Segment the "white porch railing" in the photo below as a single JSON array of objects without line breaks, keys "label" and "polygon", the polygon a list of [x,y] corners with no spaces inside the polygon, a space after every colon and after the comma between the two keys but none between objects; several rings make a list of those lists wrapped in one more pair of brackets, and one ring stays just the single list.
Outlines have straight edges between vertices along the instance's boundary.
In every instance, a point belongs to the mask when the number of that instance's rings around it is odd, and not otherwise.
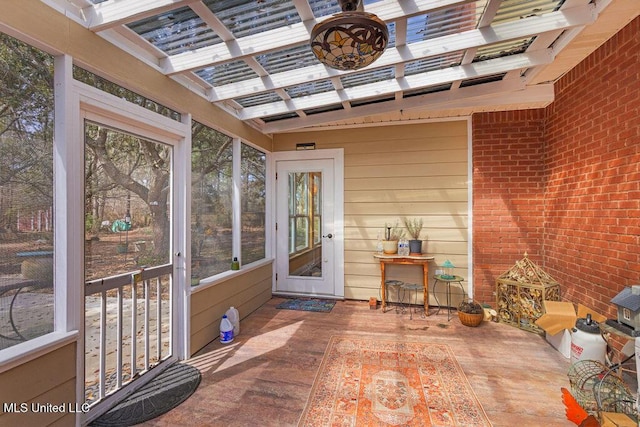
[{"label": "white porch railing", "polygon": [[113,394],[157,364],[171,356],[172,263],[125,274],[86,282],[85,293],[85,402],[94,405],[108,396]]}]

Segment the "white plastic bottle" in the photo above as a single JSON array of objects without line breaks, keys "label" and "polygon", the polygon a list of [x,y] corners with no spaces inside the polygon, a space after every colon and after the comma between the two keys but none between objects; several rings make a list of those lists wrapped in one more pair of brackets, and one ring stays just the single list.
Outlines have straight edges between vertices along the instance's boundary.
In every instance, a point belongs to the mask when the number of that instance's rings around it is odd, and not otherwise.
[{"label": "white plastic bottle", "polygon": [[225,344],[232,342],[234,338],[233,329],[233,325],[229,320],[226,314],[222,318],[220,324],[220,342]]},{"label": "white plastic bottle", "polygon": [[400,239],[399,244],[398,254],[404,256],[410,255],[409,254],[408,241],[405,239]]},{"label": "white plastic bottle", "polygon": [[377,253],[382,254],[383,252],[383,245],[380,232],[377,233],[377,238],[376,251]]},{"label": "white plastic bottle", "polygon": [[227,317],[232,324],[233,325],[233,329],[234,337],[238,336],[240,332],[240,322],[239,313],[237,309],[232,306],[227,310],[226,315]]}]

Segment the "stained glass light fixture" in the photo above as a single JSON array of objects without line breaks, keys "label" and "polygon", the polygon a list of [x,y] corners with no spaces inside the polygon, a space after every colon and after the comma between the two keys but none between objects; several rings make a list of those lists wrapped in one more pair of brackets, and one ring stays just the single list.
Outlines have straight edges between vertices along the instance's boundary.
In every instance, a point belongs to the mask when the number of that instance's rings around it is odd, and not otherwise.
[{"label": "stained glass light fixture", "polygon": [[386,24],[374,14],[368,13],[357,9],[360,1],[339,0],[342,12],[334,15],[330,18],[315,25],[311,33],[311,49],[319,61],[332,68],[340,70],[355,70],[368,66],[381,56],[387,46],[389,36]]}]

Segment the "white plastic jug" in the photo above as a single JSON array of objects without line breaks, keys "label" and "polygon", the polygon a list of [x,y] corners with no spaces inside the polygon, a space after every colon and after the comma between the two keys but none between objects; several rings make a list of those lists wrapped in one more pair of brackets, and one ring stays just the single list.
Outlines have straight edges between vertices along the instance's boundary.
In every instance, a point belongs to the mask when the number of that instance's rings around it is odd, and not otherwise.
[{"label": "white plastic jug", "polygon": [[227,317],[232,324],[233,325],[233,329],[234,337],[238,336],[240,332],[240,322],[239,313],[237,309],[232,306],[227,310],[226,315]]},{"label": "white plastic jug", "polygon": [[225,344],[232,342],[234,338],[233,327],[232,323],[230,322],[228,318],[225,313],[222,318],[220,324],[220,342]]},{"label": "white plastic jug", "polygon": [[572,332],[571,343],[571,364],[581,360],[595,360],[605,364],[606,349],[607,345],[605,340],[601,335],[598,323],[592,320],[589,313],[586,318],[577,319],[576,325]]}]

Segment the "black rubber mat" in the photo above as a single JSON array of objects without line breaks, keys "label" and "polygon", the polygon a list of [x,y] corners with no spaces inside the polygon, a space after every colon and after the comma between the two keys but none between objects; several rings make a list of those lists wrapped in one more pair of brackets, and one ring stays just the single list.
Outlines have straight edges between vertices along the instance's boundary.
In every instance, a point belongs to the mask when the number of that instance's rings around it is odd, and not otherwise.
[{"label": "black rubber mat", "polygon": [[201,380],[201,374],[199,370],[191,366],[180,363],[176,363],[168,368],[147,384],[92,422],[90,426],[132,426],[155,418],[167,412],[176,407],[188,398],[197,388]]}]

